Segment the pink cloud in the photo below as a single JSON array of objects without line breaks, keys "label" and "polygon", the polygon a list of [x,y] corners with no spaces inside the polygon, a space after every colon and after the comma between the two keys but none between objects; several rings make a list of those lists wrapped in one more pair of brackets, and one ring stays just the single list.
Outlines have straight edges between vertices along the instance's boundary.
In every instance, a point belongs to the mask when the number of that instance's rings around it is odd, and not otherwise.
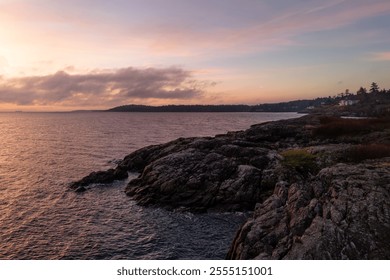
[{"label": "pink cloud", "polygon": [[108,106],[110,104],[124,104],[132,100],[146,100],[150,99],[159,100],[189,100],[201,97],[207,88],[214,86],[211,82],[195,80],[192,76],[192,72],[177,67],[163,68],[152,68],[140,69],[129,67],[110,71],[106,70],[82,74],[69,74],[63,71],[60,71],[54,74],[42,76],[32,76],[13,78],[2,78],[0,75],[0,103],[11,103],[20,105],[77,104]]},{"label": "pink cloud", "polygon": [[[282,9],[267,7],[265,1],[259,10],[259,19],[246,20],[243,16],[241,24],[234,24],[226,27],[222,24],[212,25],[208,28],[193,23],[193,19],[187,22],[181,18],[182,22],[158,20],[151,22],[134,22],[108,15],[104,11],[86,10],[86,5],[75,5],[74,10],[68,7],[60,14],[57,6],[41,7],[28,2],[16,4],[0,5],[0,21],[16,22],[20,32],[13,32],[13,38],[18,38],[22,42],[27,37],[36,44],[50,41],[53,45],[65,48],[72,49],[72,45],[82,48],[105,49],[109,47],[121,50],[130,50],[134,52],[144,53],[146,49],[152,55],[165,55],[189,57],[195,55],[205,55],[215,51],[231,53],[237,53],[267,50],[299,44],[294,37],[303,33],[339,28],[365,18],[371,17],[390,12],[390,1],[342,0],[330,0],[328,1],[313,1],[309,3],[289,5],[285,4]],[[213,12],[205,11],[207,17],[213,17]],[[26,35],[26,26],[29,31]],[[233,13],[232,17],[238,16]]]},{"label": "pink cloud", "polygon": [[211,51],[216,51],[234,53],[274,50],[280,47],[286,47],[302,44],[296,40],[295,36],[306,33],[340,28],[348,25],[363,19],[390,13],[390,2],[386,1],[334,0],[335,1],[319,2],[303,6],[296,5],[280,12],[274,10],[274,15],[266,19],[259,18],[259,20],[243,27],[215,28],[211,28],[207,30],[193,29],[189,29],[180,25],[176,26],[165,26],[161,27],[151,26],[143,26],[144,38],[148,40],[150,49],[158,53],[171,53],[180,54],[184,56],[190,56],[196,54],[206,55]]},{"label": "pink cloud", "polygon": [[289,44],[295,35],[311,32],[334,29],[347,25],[362,19],[388,13],[390,12],[390,1],[377,2],[371,1],[356,3],[358,1],[334,1],[323,6],[302,8],[293,8],[273,18],[269,21],[260,23],[250,28],[234,31],[230,37],[236,41],[250,41],[271,42],[275,40]]},{"label": "pink cloud", "polygon": [[370,57],[371,57],[372,60],[379,61],[390,61],[390,51],[386,52],[382,52],[372,53]]}]

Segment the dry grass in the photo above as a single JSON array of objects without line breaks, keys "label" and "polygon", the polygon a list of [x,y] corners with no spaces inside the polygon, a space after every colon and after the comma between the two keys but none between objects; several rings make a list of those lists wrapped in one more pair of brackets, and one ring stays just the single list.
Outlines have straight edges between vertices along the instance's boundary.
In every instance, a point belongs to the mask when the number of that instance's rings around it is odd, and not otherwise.
[{"label": "dry grass", "polygon": [[367,144],[365,145],[357,145],[352,147],[345,152],[345,160],[351,162],[360,162],[364,160],[371,159],[377,159],[379,158],[390,157],[390,144]]},{"label": "dry grass", "polygon": [[353,136],[360,135],[368,133],[375,131],[381,131],[390,128],[390,119],[386,118],[374,119],[345,119],[333,117],[324,117],[320,119],[320,126],[316,128],[313,132],[315,136],[325,137],[330,138],[336,138],[342,136]]}]

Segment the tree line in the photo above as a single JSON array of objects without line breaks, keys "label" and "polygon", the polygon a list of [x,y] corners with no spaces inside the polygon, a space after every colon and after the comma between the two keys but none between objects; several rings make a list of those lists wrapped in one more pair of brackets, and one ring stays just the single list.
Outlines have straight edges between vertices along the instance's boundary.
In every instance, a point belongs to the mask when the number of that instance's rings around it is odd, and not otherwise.
[{"label": "tree line", "polygon": [[306,110],[308,108],[337,105],[342,99],[354,99],[363,102],[368,102],[381,100],[390,101],[390,90],[381,89],[376,82],[372,82],[368,91],[365,87],[360,87],[355,94],[350,92],[348,89],[341,93],[332,97],[321,97],[313,99],[297,100],[287,102],[269,103],[254,105],[245,105],[241,104],[237,105],[171,105],[155,106],[139,105],[133,104],[120,106],[106,110],[113,112],[298,112]]}]

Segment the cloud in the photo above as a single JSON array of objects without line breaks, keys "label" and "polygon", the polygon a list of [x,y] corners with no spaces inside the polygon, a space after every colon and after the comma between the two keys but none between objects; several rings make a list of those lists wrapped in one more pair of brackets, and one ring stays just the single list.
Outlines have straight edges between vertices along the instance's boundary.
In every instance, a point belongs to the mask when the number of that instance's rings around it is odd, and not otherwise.
[{"label": "cloud", "polygon": [[[122,2],[117,5],[105,5],[103,1],[94,1],[94,9],[90,10],[91,1],[79,1],[76,9],[74,5],[59,4],[52,0],[42,7],[26,1],[21,4],[10,4],[1,6],[0,16],[8,20],[2,24],[14,23],[16,17],[18,30],[11,29],[9,39],[19,38],[21,44],[32,41],[43,42],[55,39],[55,45],[74,50],[76,45],[83,49],[103,51],[112,48],[126,52],[143,53],[147,50],[148,54],[192,57],[196,54],[204,55],[213,51],[235,53],[269,50],[279,46],[289,46],[297,44],[295,36],[306,33],[339,28],[363,19],[390,13],[390,2],[386,0],[346,0],[278,1],[205,1],[204,5],[200,5],[196,2],[170,1],[138,1]],[[37,49],[45,46],[40,44]],[[28,35],[24,30],[29,30]],[[36,38],[40,40],[29,40]]]},{"label": "cloud", "polygon": [[[157,26],[152,24],[141,27],[143,38],[150,38],[150,47],[157,52],[171,52],[189,55],[199,52],[203,54],[211,50],[234,52],[246,52],[272,50],[279,46],[283,47],[299,44],[296,37],[302,34],[327,30],[338,29],[363,20],[390,13],[390,2],[381,0],[368,1],[358,0],[330,0],[326,2],[318,0],[306,1],[290,5],[283,1],[272,2],[260,8],[252,7],[258,14],[256,19],[250,18],[246,19],[237,6],[229,14],[233,18],[240,19],[243,24],[239,24],[235,21],[226,27],[218,24],[211,25],[207,28],[193,24],[190,19],[180,24],[161,24]],[[215,11],[203,11],[211,17]],[[226,18],[221,19],[228,22]]]},{"label": "cloud", "polygon": [[390,61],[390,51],[386,52],[381,52],[373,53],[370,55],[370,59],[376,61]]},{"label": "cloud", "polygon": [[22,105],[92,105],[105,107],[105,105],[117,105],[129,102],[132,100],[161,99],[168,100],[186,100],[196,98],[202,96],[207,87],[213,86],[213,83],[205,81],[197,81],[192,78],[192,72],[177,67],[163,68],[160,69],[156,68],[138,69],[131,67],[113,70],[98,70],[85,74],[70,74],[64,71],[60,71],[52,75],[9,78],[0,77],[0,102]]},{"label": "cloud", "polygon": [[287,46],[296,43],[294,38],[298,35],[313,32],[336,29],[352,24],[363,19],[385,14],[390,12],[390,2],[386,1],[375,1],[365,2],[367,1],[334,0],[323,4],[323,1],[315,1],[303,6],[297,5],[291,6],[280,12],[275,12],[273,17],[269,20],[265,20],[245,28],[234,30],[230,34],[230,36],[225,36],[229,42],[260,42],[259,46],[274,46],[283,45]]}]

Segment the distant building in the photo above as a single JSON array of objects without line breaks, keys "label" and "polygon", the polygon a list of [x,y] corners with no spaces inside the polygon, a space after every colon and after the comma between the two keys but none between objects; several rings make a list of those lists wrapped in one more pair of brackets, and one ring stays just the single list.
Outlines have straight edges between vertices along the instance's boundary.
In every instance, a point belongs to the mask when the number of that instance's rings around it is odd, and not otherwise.
[{"label": "distant building", "polygon": [[346,99],[348,100],[342,100],[339,102],[339,106],[349,106],[359,103],[359,100],[352,100]]}]

